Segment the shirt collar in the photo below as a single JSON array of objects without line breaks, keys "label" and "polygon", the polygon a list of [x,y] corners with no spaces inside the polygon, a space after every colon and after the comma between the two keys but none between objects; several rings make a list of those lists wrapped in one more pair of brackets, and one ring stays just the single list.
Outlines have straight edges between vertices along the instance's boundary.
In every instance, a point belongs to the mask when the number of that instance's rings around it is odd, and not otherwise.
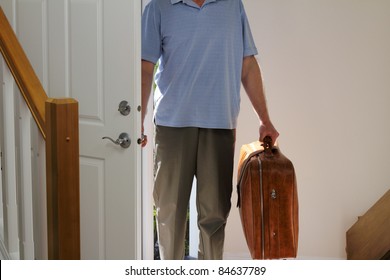
[{"label": "shirt collar", "polygon": [[[180,2],[188,2],[185,0],[171,0],[171,4],[174,5],[172,4],[176,4]],[[219,0],[206,0],[205,3],[208,2],[215,2]]]}]

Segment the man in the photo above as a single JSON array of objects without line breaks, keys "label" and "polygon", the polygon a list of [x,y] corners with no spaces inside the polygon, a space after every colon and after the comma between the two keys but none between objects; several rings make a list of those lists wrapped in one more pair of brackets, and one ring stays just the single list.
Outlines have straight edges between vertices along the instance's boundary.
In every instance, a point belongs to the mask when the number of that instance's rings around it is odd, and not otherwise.
[{"label": "man", "polygon": [[[146,113],[146,105],[149,98],[155,64],[159,62],[158,69],[154,78],[156,85],[154,101],[155,143],[155,175],[154,198],[157,214],[157,223],[161,259],[182,259],[184,255],[184,245],[187,211],[193,178],[197,177],[197,195],[198,225],[200,232],[199,259],[222,259],[226,221],[231,207],[232,180],[235,137],[235,131],[240,102],[240,87],[241,81],[260,120],[260,140],[269,135],[274,141],[279,135],[270,120],[266,105],[259,66],[254,56],[257,52],[241,0],[152,0],[144,10],[142,26],[142,121]],[[147,139],[142,144],[146,145]]]}]

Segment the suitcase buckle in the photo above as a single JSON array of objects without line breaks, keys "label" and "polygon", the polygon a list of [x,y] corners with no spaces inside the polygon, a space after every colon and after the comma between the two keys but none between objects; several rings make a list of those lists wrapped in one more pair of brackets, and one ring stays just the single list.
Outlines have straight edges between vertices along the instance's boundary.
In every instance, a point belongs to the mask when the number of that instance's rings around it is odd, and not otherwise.
[{"label": "suitcase buckle", "polygon": [[275,189],[272,189],[271,196],[272,199],[276,199],[277,198],[277,194]]},{"label": "suitcase buckle", "polygon": [[267,137],[264,137],[262,146],[264,147],[264,152],[266,157],[271,157],[273,156],[272,147],[272,138],[269,136],[265,136]]}]

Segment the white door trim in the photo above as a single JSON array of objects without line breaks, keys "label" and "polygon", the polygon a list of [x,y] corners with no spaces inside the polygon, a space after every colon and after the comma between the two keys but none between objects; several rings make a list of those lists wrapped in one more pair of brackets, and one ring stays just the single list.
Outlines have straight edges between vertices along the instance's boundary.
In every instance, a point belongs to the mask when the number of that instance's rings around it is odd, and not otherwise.
[{"label": "white door trim", "polygon": [[[154,133],[153,122],[153,98],[150,98],[147,109],[148,114],[146,115],[144,124],[145,134],[148,135],[148,144],[142,151],[142,214],[143,218],[142,220],[143,242],[142,259],[147,260],[154,260],[154,234],[153,211],[153,168],[154,170],[153,161]],[[141,10],[141,15],[144,8],[151,0],[141,0],[142,5]]]}]

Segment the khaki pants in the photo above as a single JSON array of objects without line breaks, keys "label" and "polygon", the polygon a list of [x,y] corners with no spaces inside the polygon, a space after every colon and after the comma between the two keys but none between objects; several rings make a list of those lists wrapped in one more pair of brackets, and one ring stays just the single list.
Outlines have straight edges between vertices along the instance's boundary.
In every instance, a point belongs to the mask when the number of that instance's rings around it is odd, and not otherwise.
[{"label": "khaki pants", "polygon": [[187,211],[194,175],[197,179],[197,197],[198,225],[200,232],[200,239],[198,259],[222,259],[226,221],[231,207],[232,180],[235,137],[235,130],[191,128],[178,128],[155,126],[155,157],[154,161],[155,169],[154,199],[157,212],[157,226],[161,259],[184,259],[184,243],[186,227]]}]

